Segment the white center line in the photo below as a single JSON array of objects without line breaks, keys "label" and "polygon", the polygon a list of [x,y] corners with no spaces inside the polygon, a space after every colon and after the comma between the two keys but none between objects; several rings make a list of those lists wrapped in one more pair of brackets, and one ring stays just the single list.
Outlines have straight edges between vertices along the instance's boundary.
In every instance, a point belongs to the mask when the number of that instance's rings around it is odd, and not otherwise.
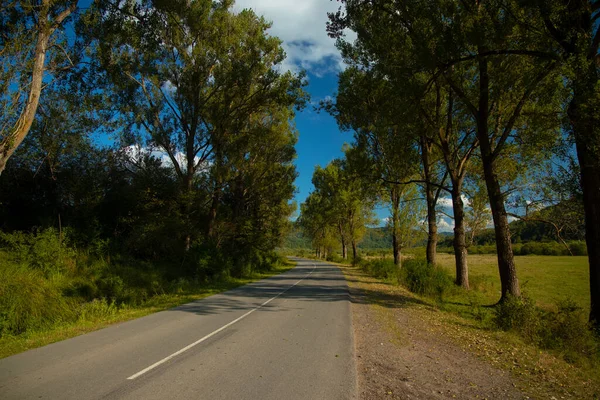
[{"label": "white center line", "polygon": [[243,319],[255,311],[263,307],[289,290],[305,279],[313,273],[317,265],[313,263],[313,269],[303,278],[299,280],[292,285],[260,305],[225,325],[196,341],[172,354],[157,362],[131,376],[126,379],[133,380],[166,362],[190,349],[206,340]]}]

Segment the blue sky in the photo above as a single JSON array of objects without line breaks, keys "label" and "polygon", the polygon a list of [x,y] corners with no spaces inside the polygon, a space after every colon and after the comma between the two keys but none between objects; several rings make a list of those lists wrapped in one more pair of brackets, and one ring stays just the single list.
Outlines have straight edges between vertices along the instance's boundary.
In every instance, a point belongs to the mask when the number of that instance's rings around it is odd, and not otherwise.
[{"label": "blue sky", "polygon": [[269,33],[280,38],[287,55],[281,69],[297,72],[304,69],[307,73],[308,83],[307,91],[311,94],[311,105],[297,115],[295,123],[300,137],[296,147],[298,155],[296,163],[299,174],[296,184],[298,191],[295,198],[298,205],[303,202],[312,189],[311,178],[316,165],[324,166],[333,159],[343,155],[341,150],[344,143],[352,141],[352,134],[348,132],[340,132],[333,117],[324,112],[318,113],[314,110],[314,105],[325,98],[334,96],[337,89],[337,75],[344,67],[338,51],[335,47],[335,41],[327,36],[326,31],[327,12],[337,11],[340,3],[328,0],[237,0],[234,8],[238,10],[250,8],[273,24]]},{"label": "blue sky", "polygon": [[[335,158],[343,157],[342,148],[343,144],[353,142],[352,132],[341,132],[332,116],[324,112],[318,113],[314,111],[314,106],[321,100],[334,96],[337,90],[338,74],[344,67],[339,53],[335,46],[335,41],[327,36],[326,31],[327,13],[337,11],[340,2],[325,0],[237,0],[234,8],[238,10],[250,8],[273,23],[269,33],[282,39],[287,58],[281,69],[296,71],[305,70],[308,75],[308,85],[307,90],[311,96],[311,104],[305,110],[297,114],[296,125],[299,135],[299,139],[296,147],[298,156],[296,162],[299,175],[296,184],[298,191],[295,198],[298,205],[304,201],[313,188],[311,181],[313,171],[316,165],[324,166]],[[385,208],[375,210],[381,221],[389,214]],[[354,35],[350,31],[349,38]]]},{"label": "blue sky", "polygon": [[309,85],[307,89],[311,95],[311,104],[296,116],[296,127],[299,133],[299,138],[296,148],[298,155],[296,163],[299,174],[296,183],[298,192],[295,198],[298,204],[304,201],[312,189],[311,177],[316,165],[326,166],[332,159],[344,156],[341,150],[344,143],[352,141],[352,134],[348,132],[340,132],[334,118],[325,112],[315,112],[313,105],[329,96],[333,96],[337,86],[337,76],[331,72],[319,77],[309,73]]}]

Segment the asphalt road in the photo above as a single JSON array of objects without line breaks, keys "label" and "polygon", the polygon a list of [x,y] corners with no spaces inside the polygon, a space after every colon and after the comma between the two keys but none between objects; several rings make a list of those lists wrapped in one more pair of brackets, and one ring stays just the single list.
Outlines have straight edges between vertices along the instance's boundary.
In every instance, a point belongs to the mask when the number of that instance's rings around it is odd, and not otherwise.
[{"label": "asphalt road", "polygon": [[286,273],[198,301],[0,360],[0,399],[256,399],[260,400],[327,399],[352,399],[356,397],[356,376],[350,308],[347,286],[343,276],[336,266],[298,259],[298,266]]}]

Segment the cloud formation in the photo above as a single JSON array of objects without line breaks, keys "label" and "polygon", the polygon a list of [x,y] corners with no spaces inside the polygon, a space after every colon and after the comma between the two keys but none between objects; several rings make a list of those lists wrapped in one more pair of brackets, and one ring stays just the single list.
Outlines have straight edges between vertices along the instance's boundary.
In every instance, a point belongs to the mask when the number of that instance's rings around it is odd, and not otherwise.
[{"label": "cloud formation", "polygon": [[261,15],[273,23],[269,33],[282,39],[287,58],[282,68],[294,71],[304,69],[320,77],[329,72],[336,72],[344,68],[339,52],[335,47],[335,40],[328,37],[326,32],[327,12],[336,12],[341,4],[335,1],[319,0],[237,0],[233,10],[253,9],[257,15]]}]

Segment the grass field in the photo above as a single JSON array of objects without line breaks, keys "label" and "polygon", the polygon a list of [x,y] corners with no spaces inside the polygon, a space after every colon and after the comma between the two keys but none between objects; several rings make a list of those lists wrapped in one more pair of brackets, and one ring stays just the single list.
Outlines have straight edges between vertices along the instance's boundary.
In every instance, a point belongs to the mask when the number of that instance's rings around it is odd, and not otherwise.
[{"label": "grass field", "polygon": [[[536,301],[539,306],[548,308],[567,298],[571,299],[584,309],[588,311],[590,302],[588,260],[586,256],[532,256],[515,256],[517,271],[522,291]],[[470,287],[480,294],[481,301],[491,304],[496,302],[500,295],[500,282],[496,255],[468,255]],[[455,272],[454,255],[438,253],[438,263],[454,276]]]}]

